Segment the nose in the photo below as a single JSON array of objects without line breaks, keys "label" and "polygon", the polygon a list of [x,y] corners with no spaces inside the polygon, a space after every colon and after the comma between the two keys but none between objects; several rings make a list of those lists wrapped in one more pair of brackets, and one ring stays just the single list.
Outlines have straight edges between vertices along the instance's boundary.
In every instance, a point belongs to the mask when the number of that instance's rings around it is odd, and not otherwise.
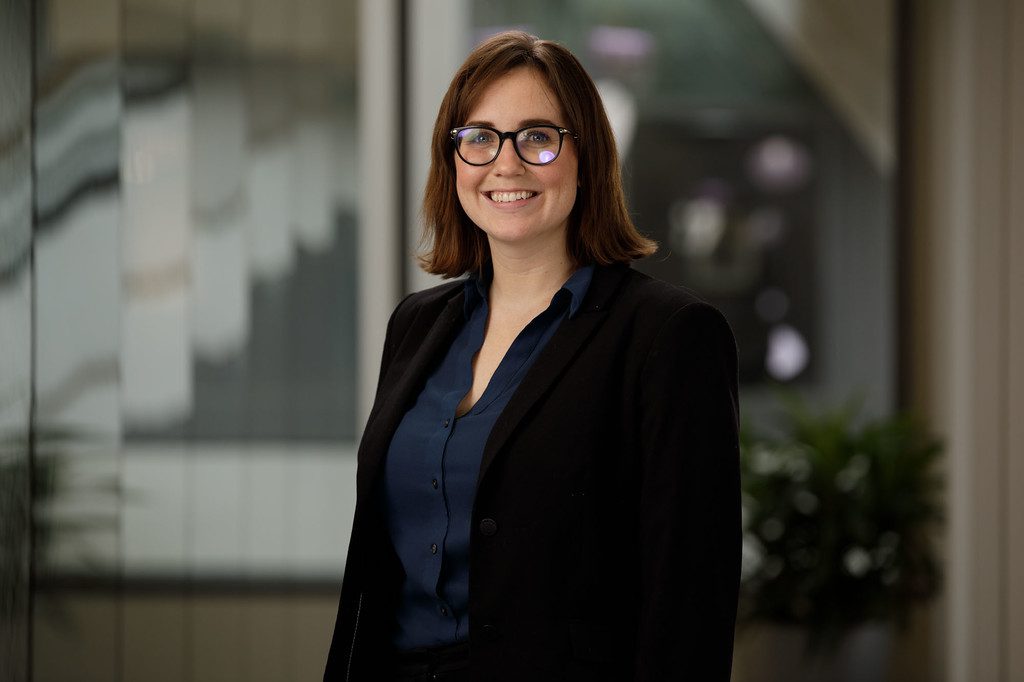
[{"label": "nose", "polygon": [[493,163],[494,172],[500,175],[513,175],[522,173],[525,168],[524,162],[520,159],[515,150],[512,139],[505,139],[497,156]]}]

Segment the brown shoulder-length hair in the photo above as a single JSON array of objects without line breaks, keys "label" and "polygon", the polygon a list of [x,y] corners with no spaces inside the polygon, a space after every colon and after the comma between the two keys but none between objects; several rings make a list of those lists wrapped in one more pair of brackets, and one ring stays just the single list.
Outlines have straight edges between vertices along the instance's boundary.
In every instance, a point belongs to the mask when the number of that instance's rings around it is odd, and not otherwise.
[{"label": "brown shoulder-length hair", "polygon": [[562,45],[519,31],[510,31],[494,35],[477,46],[456,73],[442,101],[433,131],[431,160],[422,207],[424,222],[423,242],[430,248],[420,258],[421,266],[429,273],[452,277],[481,272],[491,259],[485,234],[467,217],[456,194],[455,152],[449,131],[466,123],[467,116],[486,87],[511,70],[526,66],[540,73],[558,100],[566,117],[564,125],[577,135],[579,190],[568,220],[567,252],[577,265],[624,263],[652,254],[658,245],[638,232],[631,220],[626,207],[614,137],[596,86],[575,56]]}]

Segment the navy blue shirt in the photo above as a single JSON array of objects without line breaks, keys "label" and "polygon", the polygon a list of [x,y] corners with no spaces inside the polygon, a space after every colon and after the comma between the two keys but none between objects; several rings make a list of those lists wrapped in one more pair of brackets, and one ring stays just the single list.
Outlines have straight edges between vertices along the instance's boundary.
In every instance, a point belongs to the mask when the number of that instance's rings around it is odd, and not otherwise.
[{"label": "navy blue shirt", "polygon": [[464,416],[456,417],[456,408],[472,387],[472,361],[482,345],[488,313],[487,281],[474,278],[466,280],[464,309],[465,323],[396,430],[386,458],[383,498],[390,535],[406,574],[397,615],[396,647],[402,650],[452,643],[468,639],[469,546],[476,481],[485,445],[494,424],[535,359],[564,319],[577,313],[593,276],[593,265],[578,269],[553,297],[549,307],[530,322],[512,343],[476,404]]}]

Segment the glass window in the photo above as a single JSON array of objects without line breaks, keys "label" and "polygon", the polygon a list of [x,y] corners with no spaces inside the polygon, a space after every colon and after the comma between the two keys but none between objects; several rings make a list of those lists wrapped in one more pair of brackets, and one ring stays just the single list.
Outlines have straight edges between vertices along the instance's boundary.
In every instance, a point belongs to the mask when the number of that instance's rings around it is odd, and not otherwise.
[{"label": "glass window", "polygon": [[599,86],[619,144],[629,202],[638,228],[659,241],[660,251],[637,267],[668,281],[691,287],[725,312],[738,338],[745,415],[754,417],[770,403],[772,386],[792,386],[833,403],[861,394],[872,411],[889,409],[895,397],[895,276],[893,270],[893,151],[891,109],[894,75],[890,61],[891,12],[887,2],[874,3],[847,17],[840,5],[752,0],[691,0],[687,2],[572,0],[562,3],[525,2],[512,6],[487,0],[471,1],[474,39],[515,26],[568,45],[582,59]]}]

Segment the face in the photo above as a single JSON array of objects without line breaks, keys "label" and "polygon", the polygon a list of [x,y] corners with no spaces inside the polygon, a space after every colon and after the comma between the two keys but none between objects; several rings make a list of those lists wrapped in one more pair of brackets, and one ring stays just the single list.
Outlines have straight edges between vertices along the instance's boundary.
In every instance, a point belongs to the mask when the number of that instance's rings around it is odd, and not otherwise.
[{"label": "face", "polygon": [[[525,163],[516,154],[511,140],[506,139],[496,160],[486,166],[470,166],[455,156],[457,193],[461,204],[469,218],[487,234],[492,249],[499,245],[564,251],[567,220],[576,200],[578,160],[575,142],[566,134],[559,156],[548,165],[538,166]],[[559,104],[539,73],[527,67],[521,67],[504,75],[486,88],[462,125],[486,125],[501,131],[512,131],[541,122],[568,128]]]}]

